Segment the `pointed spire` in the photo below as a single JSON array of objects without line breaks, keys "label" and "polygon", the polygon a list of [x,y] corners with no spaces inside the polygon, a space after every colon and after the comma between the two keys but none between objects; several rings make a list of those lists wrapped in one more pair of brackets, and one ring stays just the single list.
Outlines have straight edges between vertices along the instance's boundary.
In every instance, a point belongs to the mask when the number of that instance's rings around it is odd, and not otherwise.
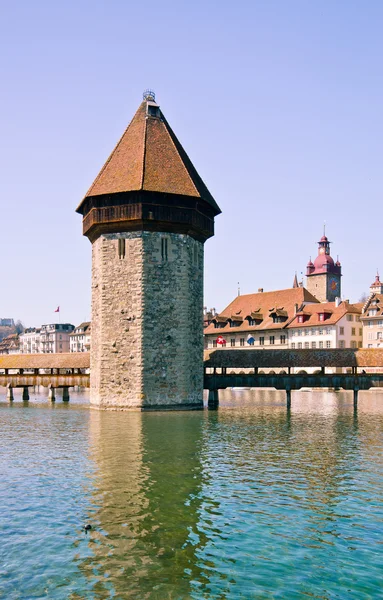
[{"label": "pointed spire", "polygon": [[76,211],[82,212],[83,206],[87,199],[91,197],[144,191],[193,197],[207,203],[212,208],[215,215],[221,212],[213,197],[210,193],[169,125],[155,100],[155,93],[151,90],[145,90],[144,98],[132,120]]},{"label": "pointed spire", "polygon": [[298,288],[299,286],[299,285],[297,277],[297,272],[295,272],[295,276],[293,282],[293,286],[291,287],[295,288]]}]

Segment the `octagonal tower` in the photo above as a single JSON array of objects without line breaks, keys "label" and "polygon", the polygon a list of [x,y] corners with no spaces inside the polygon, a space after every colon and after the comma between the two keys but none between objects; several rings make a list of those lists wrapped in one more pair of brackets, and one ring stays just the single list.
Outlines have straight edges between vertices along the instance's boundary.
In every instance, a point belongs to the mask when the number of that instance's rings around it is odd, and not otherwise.
[{"label": "octagonal tower", "polygon": [[131,122],[77,209],[83,216],[83,232],[92,243],[92,332],[91,355],[91,404],[99,408],[128,409],[189,409],[202,408],[203,378],[203,276],[204,242],[214,234],[214,217],[221,212],[166,120],[152,92],[148,91]]}]

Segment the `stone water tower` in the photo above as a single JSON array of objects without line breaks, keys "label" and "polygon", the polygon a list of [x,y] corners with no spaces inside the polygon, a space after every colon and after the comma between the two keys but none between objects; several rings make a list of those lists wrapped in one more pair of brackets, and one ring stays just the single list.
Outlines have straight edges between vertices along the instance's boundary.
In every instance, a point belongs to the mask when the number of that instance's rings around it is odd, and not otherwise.
[{"label": "stone water tower", "polygon": [[214,217],[221,212],[165,118],[151,91],[147,91],[133,119],[77,209],[83,216],[83,232],[92,243],[91,404],[100,408],[122,409],[193,409],[202,407],[203,379],[203,280],[204,242],[214,234]]}]

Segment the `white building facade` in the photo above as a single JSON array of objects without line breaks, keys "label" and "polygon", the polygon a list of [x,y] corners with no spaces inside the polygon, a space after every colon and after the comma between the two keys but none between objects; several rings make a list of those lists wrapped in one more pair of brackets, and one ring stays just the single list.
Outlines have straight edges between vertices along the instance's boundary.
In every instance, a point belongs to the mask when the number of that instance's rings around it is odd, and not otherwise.
[{"label": "white building facade", "polygon": [[83,322],[72,331],[69,336],[70,340],[70,352],[90,352],[91,334],[91,326],[90,322]]},{"label": "white building facade", "polygon": [[47,353],[59,353],[70,352],[69,334],[74,330],[74,325],[65,323],[67,324],[51,324],[43,325],[39,328],[27,328],[20,336],[20,353],[24,354]]},{"label": "white building facade", "polygon": [[370,296],[364,305],[361,319],[363,326],[363,346],[367,348],[378,348],[383,347],[383,285],[380,281],[379,274],[377,274],[374,282],[370,287]]}]

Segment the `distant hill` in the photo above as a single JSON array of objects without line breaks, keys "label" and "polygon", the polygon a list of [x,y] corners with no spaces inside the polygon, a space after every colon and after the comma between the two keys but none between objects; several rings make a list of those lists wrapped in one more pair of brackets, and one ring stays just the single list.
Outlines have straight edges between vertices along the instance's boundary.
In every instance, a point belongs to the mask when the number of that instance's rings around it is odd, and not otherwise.
[{"label": "distant hill", "polygon": [[0,341],[1,341],[6,337],[9,335],[16,333],[16,328],[13,324],[13,326],[0,326]]}]

